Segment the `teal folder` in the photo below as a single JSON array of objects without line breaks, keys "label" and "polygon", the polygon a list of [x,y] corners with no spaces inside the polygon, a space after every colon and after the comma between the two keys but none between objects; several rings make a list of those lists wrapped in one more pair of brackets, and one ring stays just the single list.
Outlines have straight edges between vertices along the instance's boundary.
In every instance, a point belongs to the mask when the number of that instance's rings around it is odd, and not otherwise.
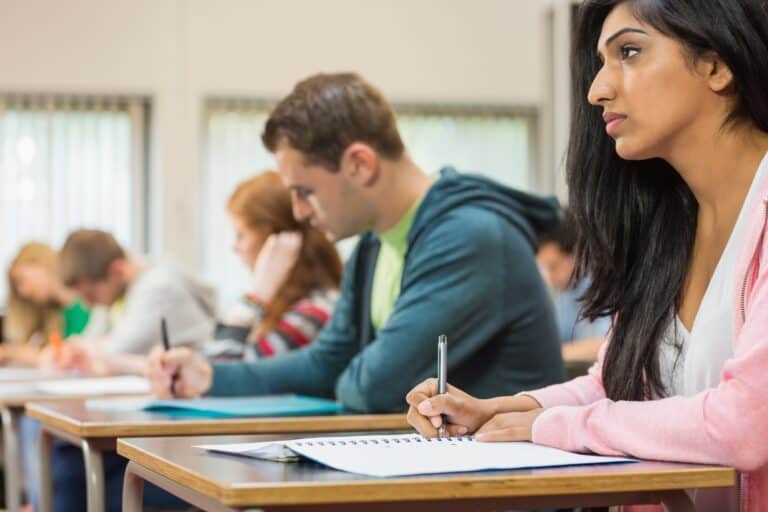
[{"label": "teal folder", "polygon": [[219,418],[285,416],[320,415],[337,414],[344,409],[340,403],[325,399],[295,395],[270,395],[255,397],[212,398],[165,400],[155,400],[144,406],[142,410],[164,413],[174,416]]}]

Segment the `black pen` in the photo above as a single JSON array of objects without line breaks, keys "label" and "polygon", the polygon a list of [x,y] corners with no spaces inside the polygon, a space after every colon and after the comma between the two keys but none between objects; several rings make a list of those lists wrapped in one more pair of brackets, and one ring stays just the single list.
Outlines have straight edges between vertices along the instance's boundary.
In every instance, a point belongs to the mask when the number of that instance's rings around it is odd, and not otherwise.
[{"label": "black pen", "polygon": [[[165,317],[161,317],[161,330],[163,346],[166,352],[170,351],[170,345],[168,333],[167,324]],[[170,389],[172,395],[176,396],[175,390],[175,386],[178,375],[176,372],[172,377]]]},{"label": "black pen", "polygon": [[[438,394],[446,394],[447,376],[447,335],[440,335],[438,339],[438,357],[437,368],[438,390]],[[445,437],[447,417],[443,413],[441,424],[438,430],[438,437],[441,438]]]}]

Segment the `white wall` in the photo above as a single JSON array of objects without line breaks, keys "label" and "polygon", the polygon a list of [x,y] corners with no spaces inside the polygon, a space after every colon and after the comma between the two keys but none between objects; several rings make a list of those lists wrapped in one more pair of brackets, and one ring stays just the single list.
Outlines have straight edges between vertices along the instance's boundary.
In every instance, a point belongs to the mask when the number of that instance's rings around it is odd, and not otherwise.
[{"label": "white wall", "polygon": [[201,236],[198,209],[200,194],[201,107],[204,97],[233,95],[280,98],[297,80],[317,71],[356,70],[377,84],[392,101],[412,102],[485,103],[539,107],[547,98],[543,85],[545,62],[544,0],[517,0],[120,0],[0,0],[0,91],[116,93],[148,95],[152,101],[151,245],[153,252],[170,254],[199,269]]}]

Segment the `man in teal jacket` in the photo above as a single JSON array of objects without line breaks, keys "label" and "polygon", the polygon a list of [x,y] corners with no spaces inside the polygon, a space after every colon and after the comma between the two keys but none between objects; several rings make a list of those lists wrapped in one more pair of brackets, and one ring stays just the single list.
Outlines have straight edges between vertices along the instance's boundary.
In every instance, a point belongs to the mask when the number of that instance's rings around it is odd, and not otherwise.
[{"label": "man in teal jacket", "polygon": [[372,412],[404,411],[406,391],[422,380],[435,374],[437,337],[445,333],[449,339],[448,381],[476,396],[487,397],[537,388],[563,380],[563,368],[553,311],[534,259],[538,231],[558,221],[560,211],[555,200],[545,200],[500,185],[488,179],[445,168],[435,180],[413,163],[398,134],[393,111],[379,91],[355,74],[315,75],[302,82],[272,111],[262,139],[276,157],[279,171],[292,192],[295,217],[314,224],[339,239],[363,234],[345,270],[340,299],[329,323],[312,344],[303,349],[263,360],[208,363],[186,349],[155,350],[150,359],[150,376],[155,394],[170,396],[173,375],[175,396],[276,394],[288,393],[337,398],[349,409]]}]

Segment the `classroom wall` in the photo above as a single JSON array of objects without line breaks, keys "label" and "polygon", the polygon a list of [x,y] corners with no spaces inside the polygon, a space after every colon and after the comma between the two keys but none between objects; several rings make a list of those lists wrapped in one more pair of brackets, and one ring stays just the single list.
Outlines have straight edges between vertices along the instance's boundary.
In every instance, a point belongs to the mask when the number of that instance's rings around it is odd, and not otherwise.
[{"label": "classroom wall", "polygon": [[548,97],[544,85],[546,48],[544,11],[549,2],[542,0],[217,0],[0,0],[0,92],[28,92],[112,93],[148,95],[152,102],[150,229],[150,246],[154,254],[170,254],[195,269],[201,264],[199,212],[201,173],[201,110],[204,97],[233,95],[277,98],[285,94],[296,80],[318,71],[357,70],[373,81],[394,101],[411,102],[478,103],[541,107]]}]

